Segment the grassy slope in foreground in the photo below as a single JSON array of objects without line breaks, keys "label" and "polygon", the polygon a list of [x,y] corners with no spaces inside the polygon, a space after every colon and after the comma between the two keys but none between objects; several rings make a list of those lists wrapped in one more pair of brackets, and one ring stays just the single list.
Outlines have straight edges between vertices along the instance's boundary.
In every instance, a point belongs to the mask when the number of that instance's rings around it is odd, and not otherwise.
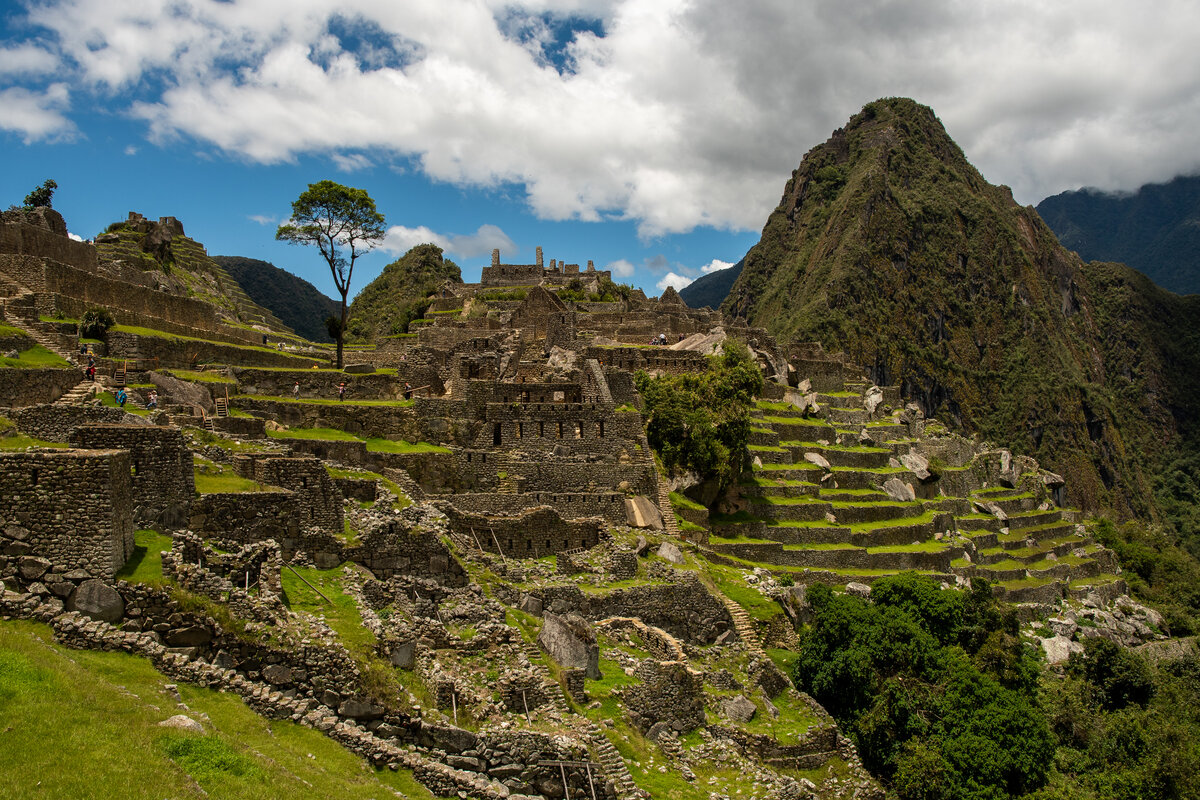
[{"label": "grassy slope in foreground", "polygon": [[[70,650],[53,643],[47,626],[25,622],[0,622],[0,718],[5,722],[0,737],[0,797],[45,798],[121,798],[127,800],[174,798],[376,798],[394,796],[432,798],[407,772],[377,771],[324,735],[291,722],[268,721],[247,708],[237,696],[182,684],[178,687],[188,710],[179,709],[163,685],[172,682],[143,659],[128,654]],[[179,713],[212,720],[203,736],[159,727],[157,723]]]}]

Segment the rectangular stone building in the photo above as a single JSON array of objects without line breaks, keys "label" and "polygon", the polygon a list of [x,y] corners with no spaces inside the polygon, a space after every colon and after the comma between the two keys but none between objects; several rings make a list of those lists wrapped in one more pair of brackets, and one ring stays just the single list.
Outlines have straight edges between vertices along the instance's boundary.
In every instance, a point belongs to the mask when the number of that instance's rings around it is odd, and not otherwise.
[{"label": "rectangular stone building", "polygon": [[130,453],[124,450],[62,450],[8,453],[0,453],[0,533],[24,554],[40,556],[67,570],[82,569],[97,577],[112,577],[125,563],[133,551],[133,515]]}]

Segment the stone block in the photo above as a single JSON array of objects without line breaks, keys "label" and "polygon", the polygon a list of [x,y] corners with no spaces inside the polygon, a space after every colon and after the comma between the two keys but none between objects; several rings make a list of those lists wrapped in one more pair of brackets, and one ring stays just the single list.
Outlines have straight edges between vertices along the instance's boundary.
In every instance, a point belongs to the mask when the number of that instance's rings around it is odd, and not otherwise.
[{"label": "stone block", "polygon": [[627,523],[630,527],[663,530],[663,522],[662,515],[656,504],[652,503],[649,499],[643,496],[637,496],[625,499]]},{"label": "stone block", "polygon": [[99,580],[92,579],[82,582],[69,596],[67,605],[68,609],[78,611],[94,619],[115,624],[123,617],[125,608],[124,600],[114,588]]},{"label": "stone block", "polygon": [[544,614],[545,622],[537,638],[538,645],[561,665],[570,668],[583,669],[588,679],[596,680],[602,677],[598,667],[599,648],[595,633],[590,623],[578,615],[572,614],[561,616],[551,613]]}]

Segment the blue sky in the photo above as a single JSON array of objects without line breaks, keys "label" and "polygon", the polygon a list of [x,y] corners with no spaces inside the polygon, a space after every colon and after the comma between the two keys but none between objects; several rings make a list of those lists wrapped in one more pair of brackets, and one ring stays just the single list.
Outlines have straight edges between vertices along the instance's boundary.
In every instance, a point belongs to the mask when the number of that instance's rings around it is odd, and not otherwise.
[{"label": "blue sky", "polygon": [[0,204],[12,204],[48,176],[60,183],[55,202],[73,232],[88,238],[132,210],[153,217],[172,214],[213,253],[266,259],[333,291],[323,264],[314,252],[273,242],[273,231],[307,183],[327,178],[368,190],[390,225],[385,247],[360,262],[352,293],[412,244],[434,240],[474,279],[497,245],[505,262],[529,263],[538,244],[549,258],[613,268],[618,278],[656,294],[744,255],[804,154],[872,98],[905,94],[930,105],[989,181],[1008,184],[1024,204],[1080,185],[1122,191],[1200,169],[1200,4],[1171,0],[1145,4],[1075,0],[970,4],[946,0],[836,2],[829,0],[408,0],[398,3],[352,0],[46,0],[0,6]]}]

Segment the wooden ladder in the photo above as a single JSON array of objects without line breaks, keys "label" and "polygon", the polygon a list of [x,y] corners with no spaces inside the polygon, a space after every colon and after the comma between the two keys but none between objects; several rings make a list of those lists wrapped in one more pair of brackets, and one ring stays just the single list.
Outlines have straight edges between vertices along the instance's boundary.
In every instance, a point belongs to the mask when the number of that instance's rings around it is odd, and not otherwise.
[{"label": "wooden ladder", "polygon": [[215,399],[215,412],[218,417],[229,417],[229,405],[228,388],[226,388],[226,395],[223,399],[219,397]]},{"label": "wooden ladder", "polygon": [[113,381],[116,386],[125,386],[126,382],[128,367],[128,360],[120,362],[117,366],[114,367]]}]

